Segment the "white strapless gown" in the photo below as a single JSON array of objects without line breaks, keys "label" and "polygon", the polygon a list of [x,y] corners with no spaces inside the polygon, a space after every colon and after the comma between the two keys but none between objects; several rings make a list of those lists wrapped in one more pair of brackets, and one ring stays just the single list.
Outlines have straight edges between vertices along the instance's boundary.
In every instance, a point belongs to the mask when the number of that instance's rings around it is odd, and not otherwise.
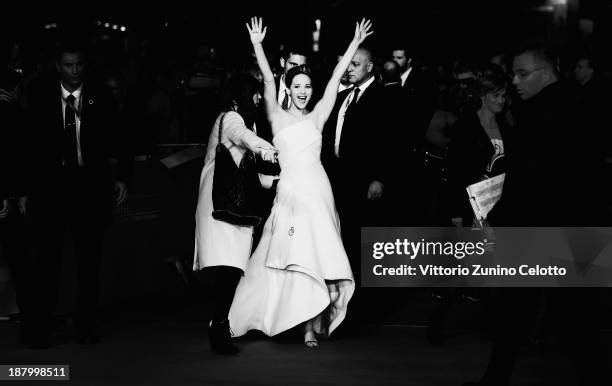
[{"label": "white strapless gown", "polygon": [[316,316],[315,329],[317,333],[331,333],[343,320],[355,288],[352,272],[340,235],[340,227],[329,180],[320,161],[321,134],[310,119],[287,126],[274,137],[273,142],[278,151],[281,173],[276,196],[270,216],[265,224],[261,240],[250,260],[244,275],[239,284],[229,314],[230,325],[235,336],[240,336],[253,329],[262,331],[269,336],[276,335]]}]

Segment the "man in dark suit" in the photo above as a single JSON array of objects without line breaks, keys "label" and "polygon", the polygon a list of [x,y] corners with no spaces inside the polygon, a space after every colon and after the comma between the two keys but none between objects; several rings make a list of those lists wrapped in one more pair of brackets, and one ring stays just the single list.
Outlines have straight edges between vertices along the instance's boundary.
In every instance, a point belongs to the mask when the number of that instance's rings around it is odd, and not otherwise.
[{"label": "man in dark suit", "polygon": [[[520,99],[512,106],[516,126],[504,137],[504,145],[508,160],[503,195],[487,217],[492,226],[563,226],[567,227],[602,226],[609,224],[598,185],[603,176],[599,172],[602,162],[589,145],[591,138],[581,135],[576,115],[567,88],[559,81],[557,59],[552,49],[540,44],[533,44],[519,50],[513,61],[513,83]],[[604,350],[598,346],[599,320],[597,313],[600,308],[598,288],[555,288],[545,292],[538,288],[501,288],[497,297],[496,305],[498,309],[494,326],[493,349],[484,378],[478,384],[470,383],[465,385],[493,386],[508,386],[521,346],[525,342],[536,316],[541,297],[544,293],[550,305],[547,313],[554,313],[553,321],[563,327],[558,329],[564,339],[563,345],[576,365],[579,384],[590,385],[604,384],[601,372],[605,366]]]},{"label": "man in dark suit", "polygon": [[404,93],[405,103],[404,101],[405,116],[408,122],[412,136],[423,141],[425,132],[432,118],[435,107],[436,99],[436,90],[432,77],[422,69],[415,66],[414,58],[408,56],[408,49],[398,47],[392,50],[392,59],[399,65],[401,84]]},{"label": "man in dark suit", "polygon": [[[419,181],[418,187],[412,187],[408,190],[401,187],[406,185],[401,183],[396,187],[390,187],[391,202],[396,214],[395,224],[401,226],[411,225],[430,226],[435,222],[432,217],[436,204],[433,198],[438,195],[440,177],[437,172],[438,168],[426,168],[425,165],[437,163],[439,158],[429,158],[428,153],[439,153],[438,149],[427,141],[426,136],[436,107],[437,91],[433,77],[421,67],[417,65],[415,58],[410,55],[410,51],[402,45],[396,44],[391,51],[391,59],[399,65],[401,93],[395,97],[401,127],[397,130],[403,139],[397,142],[407,144],[410,148],[404,147],[403,151],[395,153],[402,154],[405,174],[410,174],[413,181]],[[394,163],[402,162],[402,158]]]},{"label": "man in dark suit", "polygon": [[336,104],[324,128],[321,158],[330,179],[341,223],[343,241],[355,275],[356,282],[360,284],[360,226],[378,225],[385,219],[381,209],[380,201],[384,195],[386,169],[385,165],[387,144],[391,139],[387,137],[389,115],[383,86],[376,83],[372,53],[368,48],[361,46],[354,55],[347,72],[350,81],[354,87],[343,91],[338,96]]},{"label": "man in dark suit", "polygon": [[70,42],[61,46],[56,56],[56,68],[59,76],[43,80],[32,89],[27,110],[37,177],[33,182],[30,204],[37,238],[33,277],[37,284],[37,294],[30,323],[33,333],[31,338],[34,347],[45,348],[51,345],[53,318],[59,290],[61,253],[66,231],[70,231],[71,239],[74,245],[77,274],[77,292],[76,311],[74,320],[79,343],[92,344],[97,342],[96,315],[99,299],[101,251],[104,229],[110,222],[114,203],[120,203],[126,198],[127,190],[124,183],[117,181],[113,184],[113,146],[123,140],[115,136],[116,125],[116,110],[110,91],[92,80],[84,80],[85,60],[82,45]]}]

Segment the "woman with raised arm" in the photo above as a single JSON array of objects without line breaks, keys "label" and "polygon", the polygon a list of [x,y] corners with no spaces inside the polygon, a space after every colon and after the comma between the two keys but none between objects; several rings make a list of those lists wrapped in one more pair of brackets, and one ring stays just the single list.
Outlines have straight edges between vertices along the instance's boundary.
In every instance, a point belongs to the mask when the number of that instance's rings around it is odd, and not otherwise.
[{"label": "woman with raised arm", "polygon": [[310,112],[307,108],[312,94],[312,82],[308,69],[302,66],[290,69],[285,81],[289,88],[292,103],[286,111],[277,103],[275,82],[262,46],[266,32],[261,19],[253,18],[247,27],[264,79],[264,101],[274,137],[273,142],[279,153],[281,172],[274,204],[265,226],[261,240],[249,263],[236,291],[229,318],[236,337],[254,329],[272,336],[299,325],[303,326],[305,344],[309,347],[318,347],[317,334],[329,335],[343,320],[355,286],[350,265],[341,240],[339,222],[329,180],[320,161],[321,143],[321,131],[334,105],[340,80],[360,44],[372,33],[370,21],[363,20],[356,24],[354,37],[332,74],[322,98]]}]

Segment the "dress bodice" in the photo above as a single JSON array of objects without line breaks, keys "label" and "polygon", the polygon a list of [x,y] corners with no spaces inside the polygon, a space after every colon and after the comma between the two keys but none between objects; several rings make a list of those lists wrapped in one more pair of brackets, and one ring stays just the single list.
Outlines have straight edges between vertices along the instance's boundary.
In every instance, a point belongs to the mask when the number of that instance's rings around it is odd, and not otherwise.
[{"label": "dress bodice", "polygon": [[287,170],[291,168],[308,165],[315,163],[320,163],[320,158],[322,138],[320,132],[316,127],[312,120],[307,119],[302,121],[297,122],[286,127],[276,134],[273,140],[274,146],[279,150],[279,163],[282,170]]}]

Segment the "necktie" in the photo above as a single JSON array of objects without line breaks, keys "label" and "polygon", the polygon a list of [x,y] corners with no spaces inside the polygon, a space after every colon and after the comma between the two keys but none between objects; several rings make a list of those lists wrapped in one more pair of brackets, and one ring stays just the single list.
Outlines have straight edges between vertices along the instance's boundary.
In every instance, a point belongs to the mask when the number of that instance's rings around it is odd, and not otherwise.
[{"label": "necktie", "polygon": [[358,87],[356,87],[353,92],[353,97],[345,112],[345,116],[350,114],[350,113],[354,108],[355,104],[356,105],[360,90]]},{"label": "necktie", "polygon": [[71,93],[66,99],[65,115],[64,122],[64,154],[65,166],[74,168],[78,165],[77,148],[76,123],[76,110],[74,106],[75,98]]},{"label": "necktie", "polygon": [[[353,97],[351,101],[347,107],[344,116],[344,120],[343,127],[345,127],[347,121],[357,102],[358,97],[360,92],[360,89],[356,87],[353,91]],[[347,142],[342,139],[347,137],[341,134],[340,138],[337,138],[338,153],[337,151],[338,158],[342,156],[344,146],[341,146],[342,143]],[[342,132],[344,132],[344,128],[343,130]]]},{"label": "necktie", "polygon": [[286,90],[285,91],[285,95],[281,105],[283,110],[287,110],[289,106],[289,96]]}]

